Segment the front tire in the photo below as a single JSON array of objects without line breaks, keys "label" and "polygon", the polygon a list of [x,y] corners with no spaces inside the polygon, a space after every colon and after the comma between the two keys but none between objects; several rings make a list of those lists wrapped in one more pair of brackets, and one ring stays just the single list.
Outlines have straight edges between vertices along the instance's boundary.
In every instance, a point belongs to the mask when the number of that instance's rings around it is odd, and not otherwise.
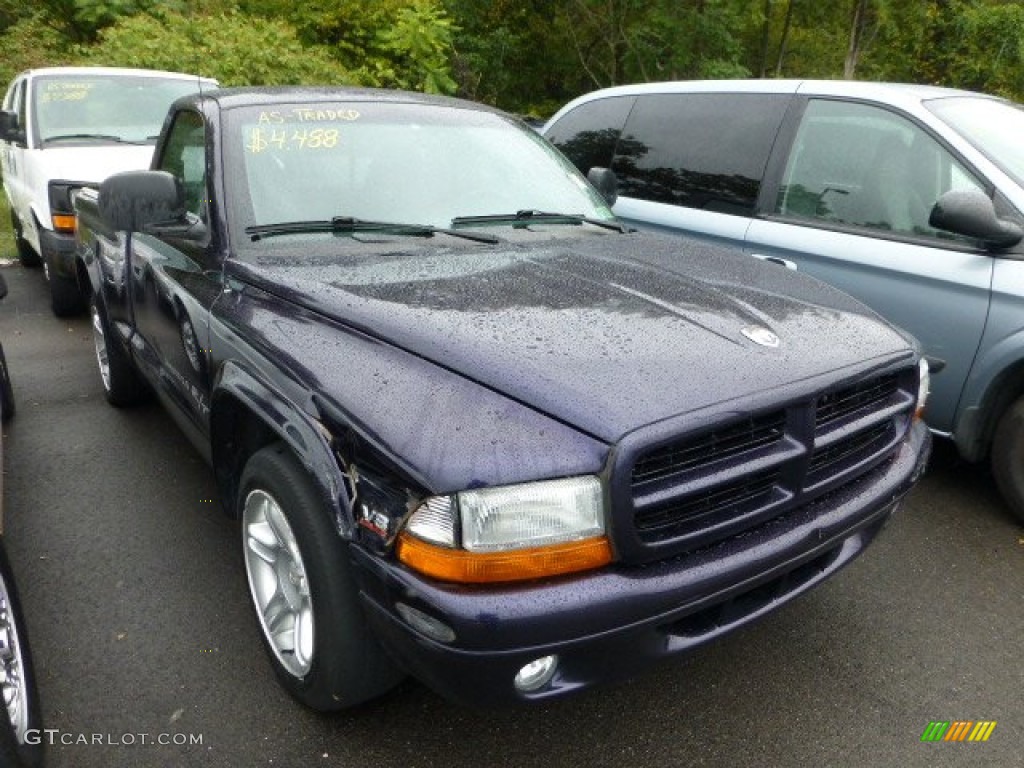
[{"label": "front tire", "polygon": [[998,487],[1014,515],[1020,522],[1024,523],[1024,396],[1015,402],[1002,416],[994,436],[991,455],[991,467]]},{"label": "front tire", "polygon": [[119,407],[131,405],[145,400],[149,392],[134,368],[127,354],[113,337],[105,310],[99,298],[94,295],[90,302],[90,311],[92,323],[95,352],[106,399],[112,405]]},{"label": "front tire", "polygon": [[37,267],[42,264],[42,260],[29,243],[23,236],[23,230],[20,221],[13,210],[11,212],[11,220],[14,237],[15,245],[20,263],[26,267]]},{"label": "front tire", "polygon": [[63,318],[79,315],[86,309],[87,304],[75,280],[58,275],[48,264],[45,265],[51,300],[51,308],[55,316]]},{"label": "front tire", "polygon": [[378,646],[368,628],[361,608],[347,548],[332,524],[318,492],[293,454],[281,443],[260,450],[248,461],[241,477],[238,504],[248,582],[264,645],[282,686],[300,702],[318,711],[333,711],[360,704],[389,690],[403,677]]}]

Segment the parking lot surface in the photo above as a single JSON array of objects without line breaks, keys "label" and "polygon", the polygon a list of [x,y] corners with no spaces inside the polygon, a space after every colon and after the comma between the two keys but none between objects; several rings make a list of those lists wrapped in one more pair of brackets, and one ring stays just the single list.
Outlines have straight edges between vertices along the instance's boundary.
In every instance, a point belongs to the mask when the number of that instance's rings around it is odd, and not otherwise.
[{"label": "parking lot surface", "polygon": [[[210,471],[158,405],[116,410],[104,401],[87,317],[59,321],[50,314],[42,274],[11,264],[1,266],[11,292],[0,305],[0,331],[14,383],[19,413],[5,428],[6,536],[26,612],[41,690],[50,767],[132,766],[519,766],[1024,766],[1024,531],[1005,510],[986,469],[963,464],[940,441],[925,479],[876,543],[845,572],[766,620],[632,681],[547,705],[496,711],[468,710],[448,703],[412,680],[378,703],[328,718],[304,709],[281,691],[264,656],[246,588],[239,531],[220,511]],[[922,742],[921,736],[932,721],[996,721],[985,743]]]}]

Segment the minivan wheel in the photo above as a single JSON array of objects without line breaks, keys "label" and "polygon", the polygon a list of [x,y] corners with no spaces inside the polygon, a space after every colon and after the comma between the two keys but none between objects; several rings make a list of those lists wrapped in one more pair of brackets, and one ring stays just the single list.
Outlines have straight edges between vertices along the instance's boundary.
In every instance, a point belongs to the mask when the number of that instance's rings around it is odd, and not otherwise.
[{"label": "minivan wheel", "polygon": [[1003,415],[996,430],[992,445],[991,460],[992,471],[999,489],[1017,519],[1024,523],[1024,396],[1015,402]]},{"label": "minivan wheel", "polygon": [[6,714],[0,721],[0,765],[18,768],[36,768],[42,765],[43,747],[39,701],[25,626],[12,573],[5,553],[0,547],[0,682]]},{"label": "minivan wheel", "polygon": [[315,487],[294,455],[282,443],[259,450],[247,463],[241,477],[238,506],[248,583],[266,651],[282,686],[300,702],[316,710],[329,711],[351,707],[375,697],[392,688],[402,676],[379,647],[368,629],[361,609],[346,545],[335,529]]}]

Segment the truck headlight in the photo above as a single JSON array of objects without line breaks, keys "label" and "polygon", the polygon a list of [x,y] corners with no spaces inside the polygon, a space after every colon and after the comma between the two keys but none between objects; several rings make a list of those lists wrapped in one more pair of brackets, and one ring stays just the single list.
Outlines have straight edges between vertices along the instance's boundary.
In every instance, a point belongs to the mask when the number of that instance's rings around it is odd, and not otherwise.
[{"label": "truck headlight", "polygon": [[401,562],[424,574],[441,580],[474,583],[527,580],[596,568],[611,562],[611,548],[605,532],[603,491],[600,480],[595,475],[517,485],[466,491],[451,495],[427,499],[411,515],[398,539],[398,556]]}]

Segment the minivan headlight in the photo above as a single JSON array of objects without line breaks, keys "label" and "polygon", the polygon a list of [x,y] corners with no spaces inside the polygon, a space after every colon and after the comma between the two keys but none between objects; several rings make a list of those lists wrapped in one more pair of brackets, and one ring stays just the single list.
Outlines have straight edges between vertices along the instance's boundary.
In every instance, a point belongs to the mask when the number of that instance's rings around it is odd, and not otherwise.
[{"label": "minivan headlight", "polygon": [[606,533],[602,482],[594,475],[517,485],[473,490],[427,499],[412,513],[398,539],[398,560],[419,572],[441,580],[474,583],[526,580],[591,569],[607,564],[613,559]]}]

